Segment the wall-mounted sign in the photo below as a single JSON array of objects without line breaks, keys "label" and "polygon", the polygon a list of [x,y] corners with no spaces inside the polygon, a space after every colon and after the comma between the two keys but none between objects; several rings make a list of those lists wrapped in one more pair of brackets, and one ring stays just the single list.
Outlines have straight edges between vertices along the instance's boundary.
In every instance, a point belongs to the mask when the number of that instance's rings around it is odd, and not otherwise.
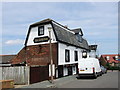
[{"label": "wall-mounted sign", "polygon": [[49,39],[49,37],[47,36],[43,37],[40,37],[34,38],[34,43],[47,42]]}]

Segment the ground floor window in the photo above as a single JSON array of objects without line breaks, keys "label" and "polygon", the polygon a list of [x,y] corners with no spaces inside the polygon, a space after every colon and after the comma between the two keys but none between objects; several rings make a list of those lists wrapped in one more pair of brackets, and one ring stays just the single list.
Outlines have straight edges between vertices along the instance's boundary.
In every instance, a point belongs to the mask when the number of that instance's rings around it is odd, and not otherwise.
[{"label": "ground floor window", "polygon": [[65,50],[65,62],[70,62],[70,50],[66,49]]}]

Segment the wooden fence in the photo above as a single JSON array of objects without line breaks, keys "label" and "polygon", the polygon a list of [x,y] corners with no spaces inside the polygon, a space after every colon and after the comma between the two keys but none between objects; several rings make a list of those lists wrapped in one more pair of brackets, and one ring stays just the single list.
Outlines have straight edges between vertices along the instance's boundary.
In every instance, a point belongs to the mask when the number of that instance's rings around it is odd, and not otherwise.
[{"label": "wooden fence", "polygon": [[6,80],[13,79],[16,85],[17,84],[29,84],[29,73],[30,69],[29,71],[30,68],[26,66],[15,66],[17,67],[0,67],[0,70],[2,68],[2,80]]}]

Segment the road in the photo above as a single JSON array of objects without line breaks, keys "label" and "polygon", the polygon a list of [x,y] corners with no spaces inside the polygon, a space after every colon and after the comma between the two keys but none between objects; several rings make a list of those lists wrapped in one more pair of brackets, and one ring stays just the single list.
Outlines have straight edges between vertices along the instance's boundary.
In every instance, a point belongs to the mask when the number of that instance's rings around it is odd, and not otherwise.
[{"label": "road", "polygon": [[70,82],[64,83],[60,85],[57,86],[57,88],[118,88],[118,72],[116,71],[113,72],[109,71],[108,73],[101,76],[96,79],[88,78],[76,79]]},{"label": "road", "polygon": [[118,71],[109,71],[108,73],[101,76],[96,79],[91,78],[87,78],[77,79],[76,76],[78,75],[75,75],[64,77],[54,80],[54,84],[52,84],[48,81],[47,80],[45,81],[32,84],[26,86],[20,87],[18,88],[113,88],[111,89],[116,88],[118,88]]}]

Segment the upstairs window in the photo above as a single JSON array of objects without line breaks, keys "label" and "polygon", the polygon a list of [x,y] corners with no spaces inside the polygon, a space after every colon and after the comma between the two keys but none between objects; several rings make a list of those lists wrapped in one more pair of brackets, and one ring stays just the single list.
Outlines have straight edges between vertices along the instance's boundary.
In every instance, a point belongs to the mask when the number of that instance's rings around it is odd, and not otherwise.
[{"label": "upstairs window", "polygon": [[44,35],[44,26],[40,26],[39,28],[38,26],[38,36],[43,35]]},{"label": "upstairs window", "polygon": [[118,56],[115,56],[115,60],[118,60]]},{"label": "upstairs window", "polygon": [[75,61],[78,61],[78,53],[79,52],[75,51],[74,52]]},{"label": "upstairs window", "polygon": [[110,60],[110,56],[106,56],[106,59],[109,60]]},{"label": "upstairs window", "polygon": [[70,51],[66,49],[65,52],[65,62],[70,62]]},{"label": "upstairs window", "polygon": [[81,35],[80,34],[76,34],[76,37],[79,42],[82,43],[83,40]]},{"label": "upstairs window", "polygon": [[82,54],[82,58],[87,58],[87,51],[83,51]]}]

